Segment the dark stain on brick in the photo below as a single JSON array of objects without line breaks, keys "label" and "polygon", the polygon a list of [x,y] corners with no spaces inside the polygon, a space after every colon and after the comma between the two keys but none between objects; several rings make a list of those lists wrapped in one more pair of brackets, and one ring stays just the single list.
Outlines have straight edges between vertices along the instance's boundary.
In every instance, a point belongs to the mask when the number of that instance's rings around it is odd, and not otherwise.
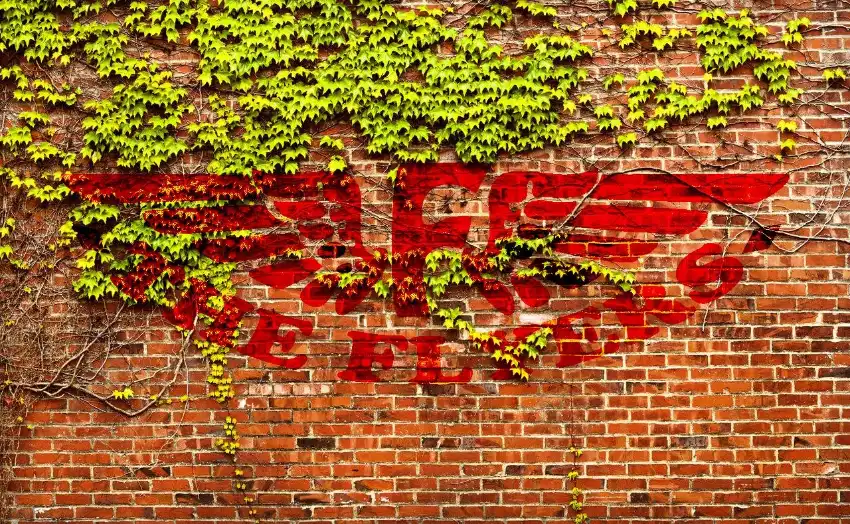
[{"label": "dark stain on brick", "polygon": [[158,467],[147,467],[139,468],[136,472],[136,476],[143,476],[148,478],[161,477],[167,477],[171,475],[171,467]]},{"label": "dark stain on brick", "polygon": [[770,506],[734,506],[733,513],[735,517],[752,519],[750,521],[755,521],[757,517],[764,517],[770,514],[772,510]]},{"label": "dark stain on brick", "polygon": [[502,448],[503,444],[501,440],[496,438],[476,437],[466,437],[462,439],[462,447],[466,449],[493,448]]},{"label": "dark stain on brick", "polygon": [[703,449],[708,447],[708,439],[704,436],[689,436],[687,437],[674,437],[672,440],[673,447],[697,449]]},{"label": "dark stain on brick", "polygon": [[837,368],[823,371],[820,376],[823,377],[849,378],[850,378],[850,367],[844,367],[842,368]]},{"label": "dark stain on brick", "polygon": [[545,475],[565,476],[571,471],[575,469],[573,465],[548,465],[545,469]]},{"label": "dark stain on brick", "polygon": [[214,495],[211,493],[202,493],[198,494],[186,493],[177,493],[175,496],[177,504],[206,505],[210,505],[214,503]]},{"label": "dark stain on brick", "polygon": [[649,493],[643,492],[637,493],[631,493],[629,499],[631,503],[640,504],[645,504],[650,502],[650,498]]},{"label": "dark stain on brick", "polygon": [[121,346],[116,353],[134,355],[140,355],[144,353],[145,348],[143,344],[126,344],[128,345]]},{"label": "dark stain on brick", "polygon": [[459,448],[461,445],[461,439],[457,438],[439,437],[423,437],[421,440],[423,448],[429,449],[433,449],[437,448],[442,449],[451,448],[449,449]]},{"label": "dark stain on brick", "polygon": [[330,504],[330,499],[329,495],[321,493],[303,493],[299,494],[296,494],[294,498],[296,503],[305,505],[326,504]]},{"label": "dark stain on brick", "polygon": [[439,384],[427,383],[421,385],[423,394],[433,396],[451,396],[456,395],[456,386],[453,384]]},{"label": "dark stain on brick", "polygon": [[663,382],[646,382],[640,381],[638,382],[630,381],[615,388],[625,392],[626,393],[633,393],[637,390],[645,392],[651,392],[660,393],[666,391],[667,384]]},{"label": "dark stain on brick", "polygon": [[336,446],[335,439],[330,437],[324,438],[305,438],[297,438],[297,446],[302,449],[315,449],[320,450],[331,449],[335,449]]},{"label": "dark stain on brick", "polygon": [[505,474],[513,476],[516,475],[522,475],[525,470],[525,465],[507,465],[505,469]]}]

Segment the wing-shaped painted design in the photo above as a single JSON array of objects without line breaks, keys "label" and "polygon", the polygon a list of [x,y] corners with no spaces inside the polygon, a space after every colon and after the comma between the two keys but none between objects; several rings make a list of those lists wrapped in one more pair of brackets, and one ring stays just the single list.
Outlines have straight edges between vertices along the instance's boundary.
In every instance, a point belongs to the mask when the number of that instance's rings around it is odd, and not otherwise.
[{"label": "wing-shaped painted design", "polygon": [[[362,195],[353,176],[316,172],[293,175],[257,175],[252,178],[205,175],[150,175],[82,174],[70,176],[68,186],[86,200],[107,203],[168,203],[143,212],[145,223],[163,234],[201,234],[197,247],[205,255],[218,262],[267,261],[249,272],[254,281],[282,290],[308,280],[298,293],[308,306],[320,307],[336,296],[336,311],[342,315],[355,309],[391,271],[397,315],[428,315],[424,294],[427,254],[438,248],[465,250],[460,262],[487,301],[504,315],[514,314],[518,299],[527,308],[541,308],[549,303],[551,286],[579,287],[588,281],[566,277],[542,279],[526,277],[519,268],[509,275],[510,285],[487,274],[487,257],[497,253],[503,239],[555,238],[551,246],[556,255],[613,264],[632,264],[656,250],[662,241],[692,234],[707,222],[712,206],[754,205],[780,190],[789,178],[780,174],[602,174],[595,172],[564,174],[517,171],[495,177],[489,189],[489,238],[482,250],[471,249],[467,241],[472,219],[468,216],[453,216],[434,222],[423,219],[423,203],[432,189],[456,185],[477,193],[489,174],[485,167],[456,164],[407,165],[400,169],[393,200],[391,256],[385,249],[366,249],[361,233]],[[544,325],[551,327],[561,356],[558,366],[569,366],[598,355],[615,352],[623,340],[645,340],[659,331],[655,324],[681,324],[694,307],[665,296],[661,286],[645,285],[595,306],[554,318]],[[689,296],[696,304],[710,302],[729,292],[742,277],[742,264],[715,244],[707,243],[682,259],[676,274],[679,282],[693,289]],[[259,325],[251,341],[239,350],[269,363],[294,369],[304,364],[302,356],[284,358],[270,353],[276,342],[285,353],[294,345],[296,332],[309,337],[313,324],[261,308]],[[143,299],[145,287],[166,271],[175,282],[184,276],[143,244],[131,247],[143,261],[126,274],[112,276],[114,284],[133,298]],[[625,331],[620,337],[603,339],[590,325],[601,318],[603,311],[613,311]],[[167,316],[178,325],[194,317],[198,297],[186,297]],[[239,298],[229,298],[220,315],[229,315],[224,324],[232,324],[253,308]],[[755,231],[743,253],[769,248],[776,230]],[[341,291],[335,285],[344,273],[353,271],[364,277]],[[338,265],[336,273],[320,274],[325,261],[343,257],[352,261]],[[502,338],[522,339],[539,326],[520,327]],[[208,286],[196,285],[189,294],[214,294]],[[312,256],[291,258],[310,247]],[[282,335],[278,331],[285,325],[295,329]],[[523,268],[544,262],[531,258]],[[224,234],[249,231],[247,236]]]}]

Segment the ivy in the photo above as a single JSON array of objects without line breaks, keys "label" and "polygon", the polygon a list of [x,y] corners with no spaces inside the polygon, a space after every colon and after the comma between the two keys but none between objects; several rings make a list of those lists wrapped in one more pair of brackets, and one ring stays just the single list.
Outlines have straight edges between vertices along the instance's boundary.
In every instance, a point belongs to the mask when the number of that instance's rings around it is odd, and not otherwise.
[{"label": "ivy", "polygon": [[709,129],[713,129],[725,127],[728,123],[726,117],[722,116],[718,116],[716,117],[712,117],[708,118],[707,122],[707,126]]},{"label": "ivy", "polygon": [[603,81],[603,87],[607,90],[611,89],[615,83],[621,86],[624,84],[625,78],[622,73],[616,73],[606,77]]},{"label": "ivy", "polygon": [[556,12],[555,7],[547,6],[539,2],[524,0],[517,0],[516,4],[518,9],[522,10],[533,16],[555,16]]},{"label": "ivy", "polygon": [[16,222],[14,218],[7,218],[0,228],[0,260],[14,260],[13,255],[14,251],[12,245],[5,243],[15,228]]},{"label": "ivy", "polygon": [[792,152],[796,146],[796,141],[790,138],[789,138],[782,141],[780,145],[780,150],[783,152]]},{"label": "ivy", "polygon": [[777,124],[777,129],[782,132],[795,132],[798,127],[796,122],[792,121],[780,120]]},{"label": "ivy", "polygon": [[823,70],[822,77],[826,82],[833,82],[842,81],[846,80],[846,73],[843,69],[839,68],[831,68]]},{"label": "ivy", "polygon": [[622,48],[625,48],[636,43],[640,37],[655,37],[660,38],[664,33],[664,28],[659,24],[647,22],[643,20],[639,20],[632,24],[623,24],[621,27],[624,36],[620,40],[618,45]]},{"label": "ivy", "polygon": [[133,389],[129,387],[126,387],[122,390],[115,390],[112,394],[112,398],[117,399],[121,399],[125,400],[132,399],[135,395]]},{"label": "ivy", "polygon": [[624,16],[632,12],[637,11],[638,5],[636,0],[607,0],[609,5],[612,9],[613,13],[618,16]]},{"label": "ivy", "polygon": [[637,134],[632,132],[622,134],[617,137],[617,141],[618,145],[622,148],[632,145],[636,144],[638,139]]},{"label": "ivy", "polygon": [[237,450],[241,447],[239,442],[240,438],[237,428],[237,420],[228,416],[223,425],[225,437],[216,440],[216,447],[228,455],[235,456]]},{"label": "ivy", "polygon": [[703,11],[698,15],[702,22],[697,29],[697,47],[705,51],[701,61],[707,72],[720,71],[727,72],[748,64],[753,65],[754,77],[768,83],[768,91],[779,94],[779,99],[784,103],[790,103],[797,97],[791,94],[796,92],[788,87],[788,83],[792,70],[797,69],[794,60],[786,59],[779,53],[761,48],[757,44],[757,39],[768,35],[767,27],[754,22],[746,9],[739,12],[739,17],[731,16],[719,8],[712,11]]},{"label": "ivy", "polygon": [[783,43],[787,46],[797,43],[802,43],[803,37],[800,32],[800,28],[808,28],[811,23],[808,18],[804,17],[805,18],[796,18],[789,21],[786,25],[785,32],[782,37]]},{"label": "ivy", "polygon": [[[601,277],[603,282],[614,285],[622,293],[635,293],[635,274],[608,267],[591,260],[577,261],[563,258],[555,252],[554,245],[565,238],[557,233],[542,238],[526,239],[516,237],[500,239],[497,243],[498,251],[487,255],[483,253],[475,254],[449,249],[435,249],[423,255],[414,251],[404,260],[392,254],[386,254],[386,260],[405,266],[412,259],[422,257],[426,271],[422,278],[425,296],[415,299],[426,301],[429,312],[438,319],[444,328],[456,330],[471,340],[474,348],[489,353],[497,364],[504,365],[519,379],[528,380],[530,375],[525,366],[525,359],[536,359],[547,346],[553,330],[545,325],[524,339],[510,343],[476,327],[470,322],[464,319],[460,308],[440,308],[439,301],[452,289],[475,288],[484,290],[498,285],[499,276],[511,275],[519,279],[539,279],[554,282],[565,281],[588,282],[596,277]],[[317,280],[330,289],[338,289],[343,292],[367,289],[381,299],[408,292],[406,287],[399,286],[391,279],[385,278],[361,264],[352,271],[320,273]]]},{"label": "ivy", "polygon": [[114,87],[112,97],[87,103],[85,109],[94,113],[82,121],[86,146],[81,149],[81,155],[96,163],[107,153],[113,152],[117,154],[117,165],[124,167],[137,167],[143,171],[158,166],[189,149],[185,142],[173,136],[173,132],[179,125],[184,114],[194,109],[191,105],[179,103],[186,95],[185,90],[176,88],[169,82],[171,75],[168,71],[156,72],[156,67],[151,66],[148,70],[136,72],[130,84],[120,84]]}]

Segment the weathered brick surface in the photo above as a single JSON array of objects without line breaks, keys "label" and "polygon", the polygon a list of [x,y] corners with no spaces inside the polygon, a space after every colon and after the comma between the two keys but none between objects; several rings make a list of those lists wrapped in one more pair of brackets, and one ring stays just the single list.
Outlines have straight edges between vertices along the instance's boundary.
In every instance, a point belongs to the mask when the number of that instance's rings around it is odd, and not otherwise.
[{"label": "weathered brick surface", "polygon": [[[751,254],[740,254],[753,229],[750,220],[722,206],[691,205],[711,211],[708,223],[687,237],[667,239],[643,261],[639,280],[663,285],[669,297],[685,297],[689,289],[677,281],[676,268],[686,254],[707,243],[718,242],[745,265],[743,280],[727,295],[699,309],[683,325],[661,325],[660,334],[576,367],[558,368],[554,348],[545,353],[527,384],[493,380],[490,360],[429,321],[394,317],[391,304],[371,299],[347,315],[337,315],[333,301],[321,309],[302,304],[296,290],[272,290],[240,274],[240,296],[264,308],[309,319],[315,327],[311,338],[301,338],[292,352],[309,356],[303,369],[284,371],[235,354],[230,360],[238,395],[227,411],[213,401],[176,402],[134,419],[106,412],[85,399],[43,401],[26,417],[33,430],[23,429],[12,488],[12,516],[15,522],[172,522],[215,523],[242,522],[248,518],[241,494],[233,490],[233,470],[242,469],[260,519],[267,522],[355,523],[360,522],[572,522],[567,510],[574,446],[585,450],[578,463],[586,511],[595,521],[618,522],[840,523],[850,521],[850,278],[847,243],[779,238],[775,247]],[[753,160],[731,165],[729,172],[789,172],[789,184],[760,205],[739,207],[751,216],[797,234],[848,239],[846,197],[850,161],[845,142],[850,95],[845,87],[821,93],[823,86],[810,90],[823,96],[797,112],[774,110],[716,133],[680,128],[656,145],[624,154],[603,137],[501,161],[480,191],[438,190],[429,201],[434,215],[468,214],[474,217],[471,241],[479,245],[487,239],[487,189],[496,175],[516,169],[573,174],[594,168],[607,173],[656,168],[678,173],[717,170],[736,154],[754,158],[731,144],[745,144],[767,157],[777,151],[776,121],[796,116],[803,134],[821,139],[823,146],[800,143],[801,155],[782,164]],[[471,366],[474,378],[465,384],[414,384],[416,350],[396,351],[391,370],[374,367],[379,383],[357,383],[337,378],[349,362],[351,330],[406,336],[437,335],[449,338],[441,348],[447,374]],[[475,292],[451,295],[479,326],[523,325],[602,302],[612,291],[590,286],[577,292],[560,290],[546,310],[519,310],[507,321]],[[805,52],[810,62],[847,64],[849,9],[794,5],[822,28],[809,35]],[[390,196],[383,181],[385,162],[356,157],[352,167],[372,215],[363,217],[369,245],[389,245]],[[163,321],[146,318],[125,323],[125,332],[142,337],[126,356],[140,368],[157,368],[176,358],[180,343]],[[237,418],[243,446],[236,464],[213,448],[226,416]],[[205,395],[206,371],[200,358],[190,357],[175,394]],[[693,57],[670,53],[659,66],[702,83]],[[243,336],[250,337],[257,319],[251,316]],[[602,324],[617,325],[614,315],[606,311]]]}]

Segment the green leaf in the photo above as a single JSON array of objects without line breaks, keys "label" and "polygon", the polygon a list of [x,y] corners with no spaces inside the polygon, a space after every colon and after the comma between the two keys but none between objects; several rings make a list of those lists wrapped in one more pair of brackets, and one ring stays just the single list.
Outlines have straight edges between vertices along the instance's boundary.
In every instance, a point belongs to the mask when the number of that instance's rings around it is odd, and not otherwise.
[{"label": "green leaf", "polygon": [[330,160],[328,164],[328,168],[330,172],[335,173],[342,172],[347,166],[346,162],[340,155],[334,155]]},{"label": "green leaf", "polygon": [[824,70],[822,74],[822,78],[829,83],[833,81],[842,80],[840,81],[846,80],[846,74],[844,70],[840,68],[832,68]]},{"label": "green leaf", "polygon": [[615,83],[622,86],[625,80],[624,74],[620,73],[616,73],[606,77],[603,81],[603,87],[607,90],[611,89]]},{"label": "green leaf", "polygon": [[720,127],[725,127],[727,124],[727,119],[723,116],[718,116],[716,117],[712,117],[708,118],[707,125],[708,129],[714,129]]},{"label": "green leaf", "polygon": [[792,132],[796,131],[798,127],[796,122],[790,121],[780,120],[777,125],[777,128],[782,132]]},{"label": "green leaf", "polygon": [[667,120],[664,118],[655,117],[647,120],[644,124],[644,129],[649,133],[659,130],[661,130],[665,128],[667,124]]},{"label": "green leaf", "polygon": [[630,145],[635,145],[637,142],[637,134],[633,132],[625,133],[617,136],[617,141],[619,147],[624,148]]},{"label": "green leaf", "polygon": [[336,139],[330,136],[325,135],[321,138],[320,142],[320,146],[341,151],[345,149],[344,142],[340,139]]}]

